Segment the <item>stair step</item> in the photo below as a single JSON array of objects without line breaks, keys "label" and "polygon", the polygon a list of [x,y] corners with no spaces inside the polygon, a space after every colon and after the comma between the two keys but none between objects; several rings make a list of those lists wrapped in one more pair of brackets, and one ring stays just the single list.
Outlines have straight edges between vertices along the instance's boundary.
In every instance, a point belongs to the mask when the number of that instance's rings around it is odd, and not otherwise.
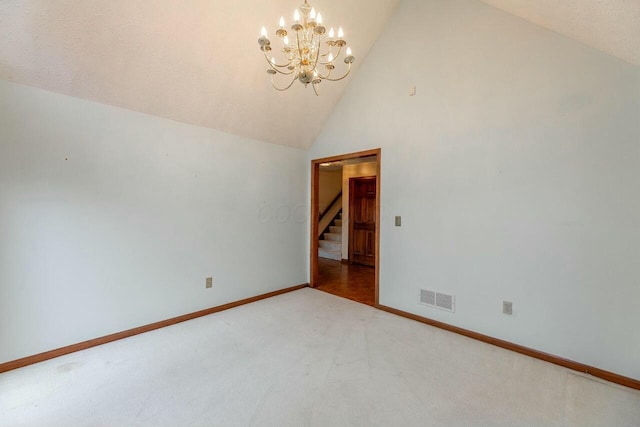
[{"label": "stair step", "polygon": [[324,238],[325,240],[334,241],[341,241],[342,235],[341,233],[324,233]]},{"label": "stair step", "polygon": [[342,233],[342,227],[340,226],[330,226],[329,229],[330,229],[330,233]]},{"label": "stair step", "polygon": [[331,251],[323,248],[319,248],[318,251],[318,256],[324,258],[336,260],[340,261],[341,259],[341,251]]},{"label": "stair step", "polygon": [[342,221],[341,219],[337,219],[334,221],[334,225],[340,227],[342,226]]},{"label": "stair step", "polygon": [[327,249],[331,251],[341,251],[342,246],[342,242],[340,241],[324,240],[320,240],[319,243],[319,247],[325,249]]}]

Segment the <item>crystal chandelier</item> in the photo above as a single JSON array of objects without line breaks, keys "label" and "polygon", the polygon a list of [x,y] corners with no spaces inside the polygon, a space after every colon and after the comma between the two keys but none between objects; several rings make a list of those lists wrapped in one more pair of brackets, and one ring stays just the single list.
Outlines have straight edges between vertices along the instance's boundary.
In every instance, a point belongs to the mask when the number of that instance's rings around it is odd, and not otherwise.
[{"label": "crystal chandelier", "polygon": [[[322,15],[316,12],[305,0],[304,4],[295,10],[290,35],[285,26],[285,19],[281,17],[276,35],[282,42],[281,51],[285,59],[280,62],[273,56],[269,57],[272,50],[271,42],[267,35],[267,29],[263,27],[258,43],[270,67],[267,72],[271,77],[271,84],[279,91],[284,91],[290,88],[297,80],[306,86],[311,85],[318,96],[318,85],[323,81],[340,81],[348,76],[355,58],[345,40],[343,31],[340,27],[336,35],[333,28],[327,30],[323,23]],[[340,56],[345,49],[344,61],[347,70],[339,77],[334,77],[335,63]],[[280,87],[275,82],[275,75],[287,76],[284,86]]]}]

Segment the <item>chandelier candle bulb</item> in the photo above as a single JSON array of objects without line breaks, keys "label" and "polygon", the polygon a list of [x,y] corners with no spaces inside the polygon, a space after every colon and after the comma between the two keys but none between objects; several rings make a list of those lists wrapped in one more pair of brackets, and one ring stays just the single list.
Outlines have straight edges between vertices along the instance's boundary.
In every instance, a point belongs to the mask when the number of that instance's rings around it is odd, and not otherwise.
[{"label": "chandelier candle bulb", "polygon": [[[347,43],[344,39],[344,32],[342,27],[338,27],[338,40],[334,39],[335,31],[333,27],[328,31],[324,26],[322,14],[318,12],[309,3],[305,0],[303,4],[293,12],[294,23],[291,27],[293,40],[289,41],[288,33],[285,27],[284,16],[280,16],[279,25],[275,33],[284,45],[277,49],[272,49],[266,28],[263,27],[258,42],[269,65],[267,72],[270,76],[272,84],[277,91],[284,91],[291,88],[297,80],[306,87],[311,84],[315,94],[319,95],[319,84],[325,81],[339,81],[346,78],[351,70],[351,66],[355,59],[350,48],[346,48]],[[336,63],[341,56],[346,66],[341,66],[343,71],[336,70]],[[282,76],[283,84],[278,84],[275,76]],[[282,57],[278,62],[275,56],[270,55],[271,51]],[[335,69],[337,77],[333,75]]]},{"label": "chandelier candle bulb", "polygon": [[344,60],[345,63],[349,65],[355,61],[355,59],[353,55],[350,47],[348,47],[346,51],[346,55],[347,55]]},{"label": "chandelier candle bulb", "polygon": [[262,50],[266,52],[269,49],[270,41],[267,36],[267,31],[265,27],[263,26],[261,30],[261,35],[259,39],[258,40],[259,45],[260,45]]}]

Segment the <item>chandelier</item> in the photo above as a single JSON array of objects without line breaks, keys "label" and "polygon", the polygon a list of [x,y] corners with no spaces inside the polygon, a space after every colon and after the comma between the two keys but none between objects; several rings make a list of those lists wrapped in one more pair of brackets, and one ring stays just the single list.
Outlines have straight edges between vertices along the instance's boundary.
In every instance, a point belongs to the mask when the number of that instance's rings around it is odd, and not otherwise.
[{"label": "chandelier", "polygon": [[[305,0],[304,4],[295,10],[290,34],[285,27],[285,19],[281,16],[276,36],[282,41],[281,56],[285,58],[277,61],[275,56],[271,56],[272,46],[265,27],[263,27],[258,42],[269,66],[267,72],[271,77],[271,82],[274,88],[279,91],[285,91],[293,86],[296,79],[306,87],[311,84],[316,95],[318,95],[318,85],[323,81],[338,81],[347,77],[351,70],[351,64],[356,60],[344,39],[344,33],[341,26],[335,34],[333,27],[327,30],[323,23],[322,15],[316,12]],[[347,70],[338,78],[333,75],[336,68],[336,62],[344,50],[344,61]],[[285,86],[278,86],[275,81],[275,75],[287,76],[282,78]]]}]

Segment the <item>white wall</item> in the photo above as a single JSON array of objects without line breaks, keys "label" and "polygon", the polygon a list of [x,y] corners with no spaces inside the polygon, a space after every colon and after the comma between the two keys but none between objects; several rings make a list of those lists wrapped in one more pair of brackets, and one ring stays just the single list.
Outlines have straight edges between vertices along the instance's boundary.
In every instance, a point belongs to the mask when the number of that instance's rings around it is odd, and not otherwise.
[{"label": "white wall", "polygon": [[368,162],[346,165],[343,167],[342,180],[342,190],[343,194],[342,209],[343,216],[342,229],[342,259],[348,259],[349,253],[349,196],[349,182],[350,178],[361,177],[376,176],[377,172],[377,161]]},{"label": "white wall", "polygon": [[[307,152],[246,139],[208,129],[201,128],[0,81],[0,363],[209,307],[306,282],[308,261],[305,252],[308,230]],[[204,289],[206,276],[214,276],[214,289]]]},{"label": "white wall", "polygon": [[[311,150],[310,159],[381,146],[381,303],[635,378],[640,378],[640,309],[640,131],[640,69],[629,64],[473,0],[404,0],[352,82]],[[457,311],[454,315],[417,304],[420,286],[457,294]],[[501,315],[502,299],[514,301],[514,316]],[[394,215],[403,215],[402,228],[393,227]],[[418,95],[409,98],[408,89],[415,83]]]}]

